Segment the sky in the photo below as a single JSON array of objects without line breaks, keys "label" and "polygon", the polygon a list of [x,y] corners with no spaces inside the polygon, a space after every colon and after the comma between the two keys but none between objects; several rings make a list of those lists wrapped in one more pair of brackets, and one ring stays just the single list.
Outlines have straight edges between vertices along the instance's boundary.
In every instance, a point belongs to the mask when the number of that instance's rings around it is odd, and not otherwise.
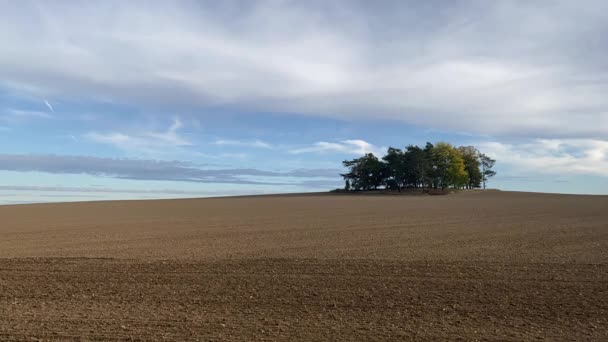
[{"label": "sky", "polygon": [[0,1],[0,204],[65,201],[197,197],[329,190],[343,185],[341,161],[370,152],[381,156],[387,148],[441,141],[476,147],[497,160],[497,175],[487,185],[504,190],[572,193],[608,194],[608,2],[602,0],[566,1],[243,1]]}]

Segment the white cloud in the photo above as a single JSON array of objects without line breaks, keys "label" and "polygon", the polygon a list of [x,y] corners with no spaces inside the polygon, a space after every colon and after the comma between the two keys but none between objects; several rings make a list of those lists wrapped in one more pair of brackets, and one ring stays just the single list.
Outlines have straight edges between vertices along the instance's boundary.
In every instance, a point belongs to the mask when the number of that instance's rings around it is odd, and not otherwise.
[{"label": "white cloud", "polygon": [[274,147],[270,144],[261,140],[246,141],[225,139],[219,139],[214,142],[215,145],[226,146],[235,146],[246,147],[259,148],[270,149]]},{"label": "white cloud", "polygon": [[54,117],[52,115],[45,112],[33,110],[9,109],[7,109],[0,113],[0,122],[11,123],[19,123],[42,119],[50,119]]},{"label": "white cloud", "polygon": [[171,103],[187,106],[221,105],[251,111],[292,112],[345,119],[394,119],[423,126],[495,135],[520,135],[530,137],[602,137],[608,134],[608,79],[605,45],[602,40],[608,20],[608,1],[590,0],[582,4],[571,1],[530,2],[455,2],[438,6],[434,1],[409,3],[399,2],[384,6],[364,2],[262,2],[199,4],[180,2],[145,4],[136,2],[108,1],[83,6],[53,2],[13,3],[0,11],[0,41],[9,48],[0,55],[0,72],[4,86],[23,92],[47,96],[91,98],[151,105]]},{"label": "white cloud", "polygon": [[191,143],[185,139],[178,135],[178,130],[182,128],[183,124],[179,118],[174,118],[172,124],[166,132],[144,132],[142,136],[152,138],[158,143],[170,145],[175,146],[184,146],[191,145]]},{"label": "white cloud", "polygon": [[479,148],[488,155],[497,159],[498,163],[510,166],[512,171],[528,172],[528,174],[545,174],[566,175],[571,174],[608,176],[608,140],[582,139],[538,139],[530,142],[515,144],[508,144],[497,142],[489,142],[478,144]]},{"label": "white cloud", "polygon": [[379,147],[362,140],[354,139],[356,140],[344,140],[337,142],[325,142],[323,141],[314,143],[312,146],[294,149],[288,151],[293,154],[311,153],[336,152],[350,154],[361,155],[369,153],[372,153],[378,157],[380,157],[385,153],[386,149],[385,147]]},{"label": "white cloud", "polygon": [[180,118],[174,118],[173,122],[169,128],[165,131],[136,131],[127,133],[121,132],[89,132],[85,137],[94,142],[108,144],[123,150],[134,151],[153,152],[162,148],[173,148],[193,145],[189,140],[181,136],[178,132],[183,126]]}]

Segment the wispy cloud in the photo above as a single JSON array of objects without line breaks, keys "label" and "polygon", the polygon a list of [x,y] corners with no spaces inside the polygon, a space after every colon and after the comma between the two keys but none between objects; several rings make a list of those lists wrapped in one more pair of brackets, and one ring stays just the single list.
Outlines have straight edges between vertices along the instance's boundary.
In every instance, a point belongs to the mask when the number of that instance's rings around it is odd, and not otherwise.
[{"label": "wispy cloud", "polygon": [[344,140],[337,142],[327,142],[323,141],[315,143],[311,146],[293,149],[292,148],[289,152],[293,154],[312,153],[334,152],[357,155],[361,155],[371,153],[379,157],[385,152],[386,148],[377,146],[362,140],[354,139],[356,140]]},{"label": "wispy cloud", "polygon": [[154,139],[162,143],[177,146],[181,146],[192,145],[189,141],[178,135],[178,131],[183,127],[181,120],[177,117],[173,119],[173,122],[166,132],[147,132],[143,133],[143,135]]},{"label": "wispy cloud", "polygon": [[11,117],[15,119],[19,118],[23,119],[34,118],[39,118],[48,119],[53,117],[52,115],[45,112],[33,110],[10,109],[9,108],[6,112],[5,118],[10,117]]},{"label": "wispy cloud", "polygon": [[130,151],[137,150],[135,151],[153,152],[161,148],[173,148],[193,145],[190,141],[180,135],[178,131],[184,126],[179,118],[174,118],[170,127],[165,131],[143,131],[139,130],[131,132],[89,132],[85,137],[91,141],[104,144],[108,144],[120,149]]},{"label": "wispy cloud", "polygon": [[270,149],[274,147],[269,143],[265,142],[261,140],[246,141],[238,140],[231,140],[219,139],[214,142],[215,145],[224,146],[234,146],[252,148],[257,148]]},{"label": "wispy cloud", "polygon": [[17,109],[9,108],[4,110],[0,110],[0,123],[9,124],[22,124],[41,121],[42,120],[48,120],[54,118],[51,114],[41,111],[33,110]]}]

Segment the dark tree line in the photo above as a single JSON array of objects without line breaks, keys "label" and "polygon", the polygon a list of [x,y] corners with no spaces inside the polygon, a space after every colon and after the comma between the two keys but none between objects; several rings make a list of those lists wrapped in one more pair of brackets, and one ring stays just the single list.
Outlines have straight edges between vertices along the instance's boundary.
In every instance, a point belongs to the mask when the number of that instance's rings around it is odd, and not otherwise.
[{"label": "dark tree line", "polygon": [[451,188],[462,189],[485,188],[487,180],[497,173],[491,169],[496,162],[471,146],[455,147],[448,143],[440,142],[434,145],[428,142],[423,148],[412,144],[402,150],[390,147],[385,155],[380,159],[370,153],[356,159],[343,161],[343,165],[350,171],[341,175],[345,180],[345,190],[372,190],[383,188],[400,190],[407,188],[423,188],[442,189]]}]

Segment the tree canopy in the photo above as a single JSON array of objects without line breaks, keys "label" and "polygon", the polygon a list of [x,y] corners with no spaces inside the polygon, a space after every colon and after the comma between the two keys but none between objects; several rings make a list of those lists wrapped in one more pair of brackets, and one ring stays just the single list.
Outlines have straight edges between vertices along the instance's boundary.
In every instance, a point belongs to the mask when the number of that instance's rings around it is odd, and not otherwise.
[{"label": "tree canopy", "polygon": [[402,150],[397,148],[389,147],[385,155],[380,159],[370,153],[359,158],[343,161],[343,165],[347,168],[348,172],[340,175],[345,179],[345,190],[374,190],[380,188],[400,190],[407,188],[425,188],[442,189],[451,188],[462,189],[485,188],[487,181],[497,173],[492,169],[496,161],[478,151],[475,147],[469,146],[455,147],[449,143],[439,142],[435,144],[427,143],[424,148],[414,145],[409,145]]}]

